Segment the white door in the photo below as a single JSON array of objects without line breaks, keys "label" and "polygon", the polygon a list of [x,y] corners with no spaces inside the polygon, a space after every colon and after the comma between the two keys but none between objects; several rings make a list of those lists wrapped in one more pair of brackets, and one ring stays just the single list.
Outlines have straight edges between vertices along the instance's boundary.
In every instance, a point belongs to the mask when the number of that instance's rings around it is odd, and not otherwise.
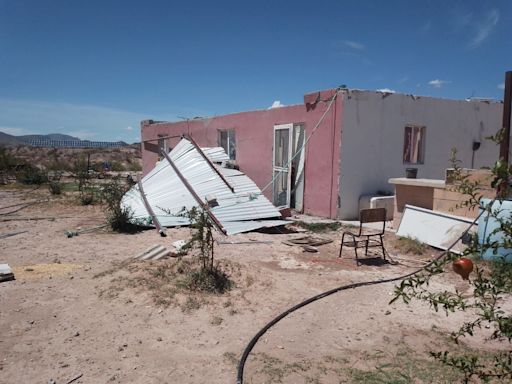
[{"label": "white door", "polygon": [[289,188],[291,180],[290,164],[291,152],[291,137],[290,133],[293,128],[293,124],[275,125],[274,128],[273,165],[273,202],[275,206],[290,206],[290,188]]},{"label": "white door", "polygon": [[303,125],[295,124],[274,125],[273,167],[273,202],[275,206],[287,206],[302,211],[303,205],[304,175],[304,153],[303,149],[304,141],[304,129]]}]

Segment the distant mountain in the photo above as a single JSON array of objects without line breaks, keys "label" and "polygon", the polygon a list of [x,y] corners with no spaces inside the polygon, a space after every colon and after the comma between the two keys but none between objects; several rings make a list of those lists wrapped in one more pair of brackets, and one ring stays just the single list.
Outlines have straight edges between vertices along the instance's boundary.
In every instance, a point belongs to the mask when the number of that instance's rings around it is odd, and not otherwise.
[{"label": "distant mountain", "polygon": [[0,132],[0,145],[5,146],[14,146],[19,145],[24,143],[15,136],[7,134],[3,132]]},{"label": "distant mountain", "polygon": [[43,135],[38,134],[30,135],[25,135],[17,136],[8,134],[0,131],[0,146],[13,146],[22,145],[26,144],[26,141],[37,140],[49,140],[72,141],[82,141],[79,138],[64,134],[58,134],[58,133]]}]

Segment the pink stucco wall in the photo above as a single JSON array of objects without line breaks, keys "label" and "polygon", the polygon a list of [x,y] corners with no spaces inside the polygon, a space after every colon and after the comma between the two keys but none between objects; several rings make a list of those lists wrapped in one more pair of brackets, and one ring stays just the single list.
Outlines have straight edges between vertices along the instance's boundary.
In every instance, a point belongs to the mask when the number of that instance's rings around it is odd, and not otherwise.
[{"label": "pink stucco wall", "polygon": [[[329,98],[334,94],[334,90],[318,92],[319,100],[311,109],[304,104],[265,110],[244,112],[210,118],[176,122],[141,122],[142,142],[155,139],[160,135],[179,135],[185,133],[190,135],[202,146],[218,146],[218,130],[234,129],[236,133],[236,159],[241,169],[262,189],[272,178],[273,134],[273,125],[292,123],[304,123],[307,138],[327,108]],[[305,170],[304,213],[334,218],[336,217],[340,167],[339,160],[341,133],[341,119],[342,109],[341,98],[338,98],[310,140],[306,149]],[[143,169],[144,175],[153,168],[158,158],[157,154],[148,150],[150,146],[143,143]],[[265,190],[265,195],[272,201],[272,187]],[[170,139],[169,143],[173,147],[180,139]]]}]

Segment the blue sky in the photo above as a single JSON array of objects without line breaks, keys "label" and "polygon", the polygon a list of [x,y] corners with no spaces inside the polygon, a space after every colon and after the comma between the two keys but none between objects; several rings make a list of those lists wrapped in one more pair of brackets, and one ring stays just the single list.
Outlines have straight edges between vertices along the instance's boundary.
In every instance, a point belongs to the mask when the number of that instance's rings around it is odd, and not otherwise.
[{"label": "blue sky", "polygon": [[176,120],[181,117],[210,116],[240,111],[268,108],[276,99],[285,105],[301,103],[304,93],[345,84],[350,88],[369,89],[390,89],[398,92],[449,98],[484,97],[502,99],[504,72],[512,69],[512,1],[433,1],[377,1],[249,1],[63,0],[0,0],[0,131],[15,134],[42,133],[65,133],[92,140],[124,140],[130,142],[139,140],[139,124],[141,119]]}]

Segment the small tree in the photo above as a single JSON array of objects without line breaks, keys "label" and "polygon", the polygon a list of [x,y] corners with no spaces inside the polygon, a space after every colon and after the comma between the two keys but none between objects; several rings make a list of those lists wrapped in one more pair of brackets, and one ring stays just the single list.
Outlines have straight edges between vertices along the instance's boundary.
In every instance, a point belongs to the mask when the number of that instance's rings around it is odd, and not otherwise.
[{"label": "small tree", "polygon": [[227,291],[232,287],[233,283],[222,269],[219,264],[214,262],[214,241],[211,221],[206,209],[194,207],[182,214],[190,219],[191,239],[182,247],[182,251],[193,250],[197,252],[197,257],[200,265],[200,269],[192,269],[188,277],[187,285],[190,289],[220,293]]},{"label": "small tree", "polygon": [[[452,160],[454,171],[454,178],[457,184],[456,190],[466,195],[468,199],[459,205],[475,209],[484,209],[486,215],[498,221],[499,226],[488,235],[481,244],[476,238],[461,256],[449,252],[442,258],[434,262],[422,272],[404,280],[395,289],[394,297],[391,302],[401,299],[408,304],[413,298],[425,301],[436,311],[441,309],[448,315],[453,312],[473,310],[475,314],[473,319],[462,324],[459,329],[450,335],[456,344],[463,337],[474,335],[476,330],[485,326],[493,329],[491,338],[510,344],[512,337],[512,314],[501,306],[512,292],[512,267],[503,260],[492,262],[483,262],[479,256],[491,248],[496,255],[499,249],[512,249],[512,217],[500,215],[500,210],[492,208],[491,204],[481,207],[480,202],[481,196],[480,185],[477,181],[471,180],[468,174],[463,172],[456,157],[456,151],[452,150]],[[512,351],[489,354],[484,358],[470,354],[454,354],[447,351],[430,352],[434,358],[445,364],[459,369],[464,375],[464,383],[468,383],[474,377],[486,382],[497,379],[508,383],[512,378]],[[465,260],[472,259],[477,263],[474,276],[469,282],[473,289],[472,298],[463,297],[459,291],[451,292],[447,291],[433,292],[428,284],[434,276],[444,273],[448,264],[453,263],[454,271],[458,266],[458,260]],[[500,200],[509,195],[509,179],[512,172],[512,167],[498,160],[492,169],[493,179],[490,186],[498,189]],[[491,139],[499,141],[500,133]],[[501,237],[497,240],[492,236],[499,233]]]}]

